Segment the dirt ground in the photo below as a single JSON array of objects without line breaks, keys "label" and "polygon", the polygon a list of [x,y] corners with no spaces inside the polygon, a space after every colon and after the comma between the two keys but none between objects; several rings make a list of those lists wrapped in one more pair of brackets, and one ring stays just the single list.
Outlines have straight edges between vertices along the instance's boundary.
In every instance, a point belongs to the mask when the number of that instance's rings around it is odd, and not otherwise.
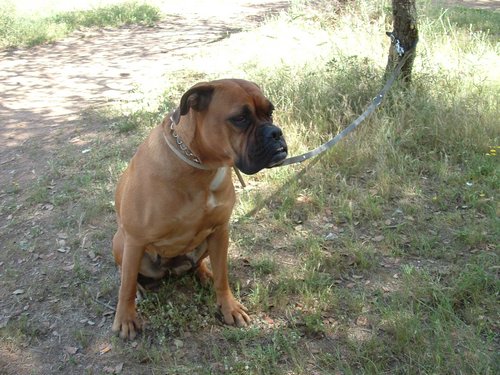
[{"label": "dirt ground", "polygon": [[[59,42],[34,48],[0,51],[0,187],[0,242],[12,241],[34,231],[61,242],[70,241],[61,233],[48,234],[52,228],[44,228],[43,221],[51,207],[41,207],[13,233],[9,223],[13,216],[30,207],[23,201],[13,209],[14,214],[5,209],[7,195],[14,189],[22,191],[40,177],[52,159],[57,157],[59,147],[74,138],[74,126],[79,123],[81,113],[90,107],[131,99],[137,82],[142,82],[145,89],[157,90],[163,79],[168,79],[168,73],[177,71],[195,54],[198,47],[208,45],[256,24],[267,14],[285,9],[289,3],[285,1],[258,1],[254,2],[236,1],[228,14],[211,14],[209,18],[198,12],[173,12],[164,20],[152,28],[134,26],[121,28],[78,32]],[[74,318],[79,316],[75,306],[68,302],[49,298],[38,300],[36,296],[24,299],[32,282],[50,294],[50,285],[43,286],[48,272],[41,264],[49,263],[56,268],[69,268],[68,261],[48,251],[44,254],[29,253],[15,254],[2,251],[0,258],[0,328],[4,328],[10,320],[25,312],[46,316],[36,329],[47,332],[48,339],[22,351],[0,343],[0,374],[55,373],[59,362],[66,360],[74,348],[65,341],[64,324],[74,324]],[[500,9],[500,1],[464,1],[443,1],[447,7],[451,3],[482,8]],[[95,328],[108,333],[111,322],[108,318],[104,324],[97,323]],[[15,275],[9,274],[9,284],[4,279],[14,264],[18,270]],[[58,302],[63,303],[65,311],[58,310],[52,314]],[[100,365],[99,359],[93,358],[88,361],[89,365]]]}]

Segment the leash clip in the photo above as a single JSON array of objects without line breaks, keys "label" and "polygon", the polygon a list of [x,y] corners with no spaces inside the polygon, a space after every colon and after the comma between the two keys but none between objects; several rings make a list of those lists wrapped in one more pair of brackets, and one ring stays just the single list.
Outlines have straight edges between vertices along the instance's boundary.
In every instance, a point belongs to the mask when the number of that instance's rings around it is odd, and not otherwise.
[{"label": "leash clip", "polygon": [[394,32],[388,32],[386,33],[391,39],[391,41],[394,46],[395,49],[397,54],[401,57],[404,55],[405,51],[405,50],[400,41],[395,35]]}]

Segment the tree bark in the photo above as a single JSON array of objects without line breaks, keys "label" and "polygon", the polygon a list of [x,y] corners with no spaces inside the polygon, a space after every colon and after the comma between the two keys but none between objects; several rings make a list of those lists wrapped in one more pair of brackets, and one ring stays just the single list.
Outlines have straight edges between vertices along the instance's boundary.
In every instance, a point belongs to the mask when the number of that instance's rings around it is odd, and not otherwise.
[{"label": "tree bark", "polygon": [[[418,39],[416,0],[392,0],[393,22],[393,35],[403,48],[405,52],[412,48],[416,43]],[[403,66],[401,71],[400,80],[404,82],[410,82],[413,64],[415,57],[415,48],[410,52],[411,54]],[[388,61],[386,69],[386,74],[389,74],[396,66],[402,57],[397,52],[393,42],[390,47]]]}]

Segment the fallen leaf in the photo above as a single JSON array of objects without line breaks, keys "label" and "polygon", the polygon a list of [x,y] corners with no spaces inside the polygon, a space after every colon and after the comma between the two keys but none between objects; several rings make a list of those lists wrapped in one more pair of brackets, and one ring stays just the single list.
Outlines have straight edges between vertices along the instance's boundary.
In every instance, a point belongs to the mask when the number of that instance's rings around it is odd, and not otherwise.
[{"label": "fallen leaf", "polygon": [[115,367],[107,366],[106,365],[103,369],[105,373],[112,374],[115,372]]},{"label": "fallen leaf", "polygon": [[337,239],[338,237],[339,236],[331,232],[329,233],[325,236],[325,240],[327,241],[331,241]]},{"label": "fallen leaf", "polygon": [[67,346],[65,346],[63,350],[69,354],[73,355],[77,353],[78,349],[77,347]]},{"label": "fallen leaf", "polygon": [[263,317],[263,319],[267,324],[272,325],[274,324],[274,320],[268,316],[267,315]]},{"label": "fallen leaf", "polygon": [[15,295],[19,295],[24,293],[24,289],[17,289],[12,293]]},{"label": "fallen leaf", "polygon": [[210,373],[219,374],[226,372],[226,366],[222,363],[218,362],[216,363],[212,363],[210,366]]},{"label": "fallen leaf", "polygon": [[98,324],[99,329],[100,328],[103,327],[106,321],[106,316],[103,316],[101,320]]},{"label": "fallen leaf", "polygon": [[373,239],[374,242],[382,242],[380,241],[384,240],[385,237],[382,235],[377,235],[379,236],[375,236]]},{"label": "fallen leaf", "polygon": [[176,339],[174,341],[174,345],[175,345],[177,349],[182,348],[184,346],[184,342],[182,340]]},{"label": "fallen leaf", "polygon": [[299,195],[299,197],[297,197],[296,201],[300,203],[310,203],[314,200],[311,197],[303,195]]},{"label": "fallen leaf", "polygon": [[102,355],[109,352],[112,348],[110,344],[104,344],[101,348],[99,352],[100,355]]},{"label": "fallen leaf", "polygon": [[361,326],[368,326],[369,324],[367,317],[363,316],[359,316],[356,320],[356,325]]},{"label": "fallen leaf", "polygon": [[62,267],[63,270],[66,271],[71,271],[73,270],[75,265],[74,264],[70,264],[70,265]]}]

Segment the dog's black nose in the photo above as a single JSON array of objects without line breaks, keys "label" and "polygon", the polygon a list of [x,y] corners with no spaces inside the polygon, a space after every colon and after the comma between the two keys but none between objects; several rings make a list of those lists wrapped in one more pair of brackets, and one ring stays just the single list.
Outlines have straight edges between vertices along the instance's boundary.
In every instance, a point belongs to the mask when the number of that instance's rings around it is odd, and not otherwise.
[{"label": "dog's black nose", "polygon": [[276,141],[279,141],[282,137],[283,133],[282,133],[281,129],[273,125],[266,125],[265,130],[264,128],[263,134],[265,139],[272,139]]}]

